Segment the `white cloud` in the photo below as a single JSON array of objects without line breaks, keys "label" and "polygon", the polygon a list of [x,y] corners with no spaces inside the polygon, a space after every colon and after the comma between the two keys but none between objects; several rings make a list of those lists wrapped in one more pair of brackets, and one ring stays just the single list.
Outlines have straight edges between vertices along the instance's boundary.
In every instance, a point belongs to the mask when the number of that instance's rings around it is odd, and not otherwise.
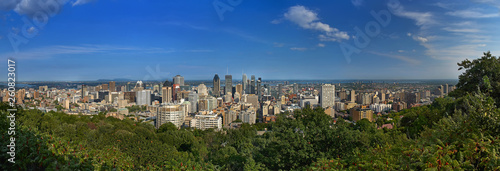
[{"label": "white cloud", "polygon": [[412,35],[412,33],[407,33],[407,36],[411,37]]},{"label": "white cloud", "polygon": [[30,34],[34,33],[36,30],[36,28],[35,27],[32,27],[28,28],[27,32]]},{"label": "white cloud", "polygon": [[451,32],[459,32],[474,33],[480,32],[480,30],[479,29],[467,28],[456,28],[446,27],[444,28],[443,29],[443,30]]},{"label": "white cloud", "polygon": [[401,5],[397,7],[391,7],[391,5],[388,5],[390,10],[397,16],[402,17],[408,18],[416,21],[416,25],[421,27],[422,28],[428,28],[436,23],[434,19],[433,18],[433,14],[429,12],[418,12],[406,11],[402,5]]},{"label": "white cloud", "polygon": [[410,57],[398,55],[382,53],[378,52],[371,51],[367,52],[375,55],[387,57],[400,60],[414,65],[417,65],[421,63],[421,61],[419,61]]},{"label": "white cloud", "polygon": [[[21,0],[19,2],[14,9],[15,12],[26,15],[31,18],[32,18],[36,15],[35,14],[39,12],[43,12],[49,15],[53,15],[59,13],[62,8],[67,1],[68,0],[59,0],[49,1],[29,0]],[[48,11],[44,9],[52,9]]]},{"label": "white cloud", "polygon": [[76,0],[73,4],[72,2],[72,6],[82,5],[93,1],[95,0]]},{"label": "white cloud", "polygon": [[274,42],[273,45],[274,43],[274,47],[283,47],[284,45],[284,43],[280,43]]},{"label": "white cloud", "polygon": [[[70,0],[1,0],[0,5],[0,10],[7,11],[14,10],[16,13],[28,16],[28,17],[33,18],[37,13],[42,12],[50,16],[59,13],[63,7]],[[95,0],[77,0],[71,4],[74,6],[77,5],[81,5]]]},{"label": "white cloud", "polygon": [[314,30],[324,32],[324,34],[321,34],[319,37],[321,41],[339,41],[344,39],[347,40],[351,37],[345,32],[340,31],[336,28],[334,28],[327,24],[320,22],[316,12],[310,10],[300,5],[290,7],[288,11],[284,14],[284,18],[296,24],[305,29]]},{"label": "white cloud", "polygon": [[489,18],[500,17],[500,13],[499,12],[491,13],[483,13],[484,9],[467,9],[465,10],[459,10],[445,13],[447,14],[447,15],[464,18]]},{"label": "white cloud", "polygon": [[297,51],[303,51],[307,50],[307,48],[299,47],[294,47],[290,48],[290,50]]},{"label": "white cloud", "polygon": [[[171,49],[157,48],[149,48],[127,47],[121,46],[99,45],[86,45],[76,46],[56,45],[52,45],[54,46],[49,46],[31,49],[25,50],[21,52],[17,53],[8,53],[0,54],[0,56],[16,56],[16,59],[43,59],[55,57],[62,55],[68,56],[75,55],[85,54],[106,53],[120,53],[125,51],[128,53],[135,52],[143,54],[146,53],[171,53],[176,51]],[[188,52],[189,50],[185,51]]]},{"label": "white cloud", "polygon": [[283,21],[279,19],[274,19],[276,20],[272,20],[271,23],[274,24],[279,24]]},{"label": "white cloud", "polygon": [[406,51],[404,50],[398,50],[399,53],[404,53]]},{"label": "white cloud", "polygon": [[413,39],[422,43],[425,43],[429,40],[427,38],[419,36],[413,36]]},{"label": "white cloud", "polygon": [[325,44],[320,43],[319,42],[317,46],[320,47],[325,47]]}]

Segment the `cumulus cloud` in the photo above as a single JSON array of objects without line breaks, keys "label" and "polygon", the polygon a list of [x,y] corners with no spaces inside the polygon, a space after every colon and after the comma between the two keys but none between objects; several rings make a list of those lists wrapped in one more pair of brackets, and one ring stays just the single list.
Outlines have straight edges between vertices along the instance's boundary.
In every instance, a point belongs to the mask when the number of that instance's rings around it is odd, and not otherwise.
[{"label": "cumulus cloud", "polygon": [[325,44],[320,43],[316,46],[321,47],[325,47]]},{"label": "cumulus cloud", "polygon": [[316,12],[312,11],[301,5],[293,6],[288,9],[288,11],[284,15],[285,19],[294,23],[305,29],[314,30],[324,32],[319,37],[321,41],[339,41],[344,39],[347,40],[351,37],[345,32],[340,31],[336,28],[334,28],[329,25],[319,21],[318,15]]}]

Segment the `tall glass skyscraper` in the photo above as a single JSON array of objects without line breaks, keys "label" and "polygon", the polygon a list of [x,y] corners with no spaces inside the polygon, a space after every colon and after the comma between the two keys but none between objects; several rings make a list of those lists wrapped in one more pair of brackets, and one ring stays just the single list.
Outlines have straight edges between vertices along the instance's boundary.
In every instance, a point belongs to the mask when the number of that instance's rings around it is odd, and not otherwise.
[{"label": "tall glass skyscraper", "polygon": [[261,101],[261,95],[262,97],[261,90],[261,83],[262,81],[260,77],[259,77],[257,81],[257,92],[258,100]]},{"label": "tall glass skyscraper", "polygon": [[247,75],[245,74],[243,74],[242,79],[242,86],[243,92],[242,90],[243,93],[241,94],[245,94],[245,92],[247,88]]},{"label": "tall glass skyscraper", "polygon": [[218,75],[219,74],[215,74],[214,78],[213,79],[213,90],[212,92],[213,96],[218,97],[220,96],[220,79]]}]

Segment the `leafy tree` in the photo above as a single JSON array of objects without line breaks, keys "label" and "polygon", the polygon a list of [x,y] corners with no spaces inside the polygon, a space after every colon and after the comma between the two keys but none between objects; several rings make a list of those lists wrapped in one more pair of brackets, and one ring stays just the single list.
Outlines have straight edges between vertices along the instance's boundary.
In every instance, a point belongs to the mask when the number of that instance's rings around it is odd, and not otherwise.
[{"label": "leafy tree", "polygon": [[162,133],[164,132],[177,130],[177,126],[176,126],[172,123],[171,122],[167,122],[167,123],[161,125],[157,131],[157,133]]},{"label": "leafy tree", "polygon": [[456,97],[460,97],[464,96],[468,93],[471,93],[480,91],[494,98],[497,104],[500,104],[500,58],[493,56],[489,51],[484,53],[482,57],[471,61],[467,59],[458,64],[460,70],[465,70],[465,72],[459,76],[459,81],[457,85],[457,89],[450,94],[451,96]]}]

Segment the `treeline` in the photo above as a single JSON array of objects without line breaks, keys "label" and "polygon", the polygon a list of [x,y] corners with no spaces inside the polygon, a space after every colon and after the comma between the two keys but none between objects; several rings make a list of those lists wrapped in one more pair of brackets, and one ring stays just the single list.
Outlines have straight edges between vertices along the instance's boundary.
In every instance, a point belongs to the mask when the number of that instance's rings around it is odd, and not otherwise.
[{"label": "treeline", "polygon": [[[18,109],[16,143],[16,164],[6,163],[9,157],[6,146],[10,141],[7,132],[9,125],[6,115],[7,104],[0,104],[1,151],[0,156],[0,170],[202,170],[425,170],[500,170],[499,138],[500,134],[500,97],[496,94],[500,89],[500,60],[487,53],[481,59],[460,63],[465,71],[461,76],[457,91],[451,94],[453,97],[440,98],[430,105],[410,109],[384,116],[374,123],[364,120],[351,124],[340,119],[336,121],[329,116],[320,108],[306,108],[293,114],[285,113],[278,115],[275,123],[249,125],[244,123],[241,128],[220,131],[208,130],[177,129],[173,124],[164,124],[157,131],[150,123],[139,123],[128,119],[120,120],[110,117],[106,118],[104,113],[94,116],[72,115],[56,112],[43,113],[37,110],[26,110]],[[376,129],[384,123],[393,123],[394,129]],[[256,131],[268,129],[264,135],[258,135]],[[478,72],[488,71],[488,73],[480,73],[480,78],[476,79]],[[484,69],[475,67],[490,67]]]}]

